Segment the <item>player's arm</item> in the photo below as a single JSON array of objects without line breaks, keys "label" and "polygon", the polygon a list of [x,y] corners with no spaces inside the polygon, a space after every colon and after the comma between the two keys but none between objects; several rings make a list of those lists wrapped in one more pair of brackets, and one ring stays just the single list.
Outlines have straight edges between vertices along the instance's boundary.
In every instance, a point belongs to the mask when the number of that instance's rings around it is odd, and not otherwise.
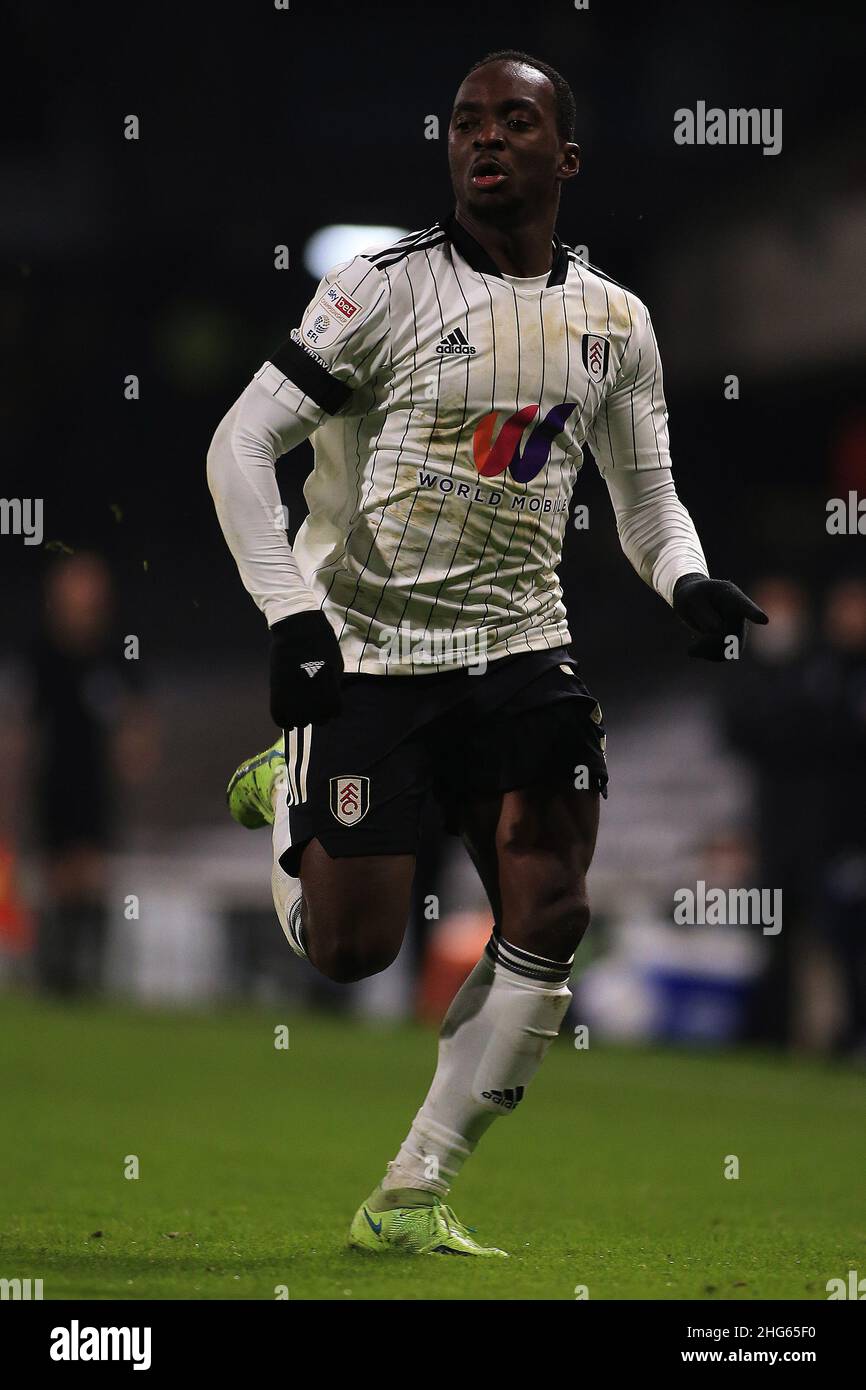
[{"label": "player's arm", "polygon": [[587,437],[612,500],[621,547],[637,573],[669,603],[695,635],[689,654],[719,661],[725,656],[725,638],[734,634],[742,647],[746,621],[767,622],[766,615],[730,581],[710,579],[703,550],[691,516],[678,497],[671,470],[667,416],[663,392],[661,361],[648,313],[643,305],[630,297],[629,305],[633,318],[632,331],[614,387],[602,403]]},{"label": "player's arm", "polygon": [[220,525],[244,585],[265,616],[271,633],[271,715],[282,728],[319,722],[339,711],[339,676],[344,666],[335,634],[293,554],[287,536],[275,470],[276,460],[310,436],[324,420],[346,408],[356,390],[377,372],[387,357],[388,320],[387,281],[370,263],[359,257],[325,276],[305,314],[300,327],[258,372],[217,428],[207,456],[207,477]]},{"label": "player's arm", "polygon": [[267,361],[219,424],[206,457],[208,483],[225,540],[235,560],[244,586],[271,625],[300,612],[320,609],[319,602],[302,575],[288,541],[275,470],[276,460],[310,436],[325,414],[310,398],[301,403],[291,382]]}]

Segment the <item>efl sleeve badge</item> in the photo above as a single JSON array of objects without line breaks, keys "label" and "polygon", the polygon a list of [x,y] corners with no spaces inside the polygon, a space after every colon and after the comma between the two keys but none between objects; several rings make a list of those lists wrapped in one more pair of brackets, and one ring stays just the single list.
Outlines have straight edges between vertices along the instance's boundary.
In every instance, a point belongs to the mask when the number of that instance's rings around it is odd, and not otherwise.
[{"label": "efl sleeve badge", "polygon": [[308,310],[301,324],[300,336],[304,344],[316,349],[331,346],[363,310],[363,306],[344,291],[336,280]]}]

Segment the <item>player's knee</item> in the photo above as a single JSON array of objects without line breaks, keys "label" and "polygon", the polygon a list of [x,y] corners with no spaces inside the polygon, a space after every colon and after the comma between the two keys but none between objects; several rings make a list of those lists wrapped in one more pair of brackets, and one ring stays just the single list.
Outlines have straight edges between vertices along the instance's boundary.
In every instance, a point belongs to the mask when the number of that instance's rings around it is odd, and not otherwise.
[{"label": "player's knee", "polygon": [[[563,895],[552,906],[549,920],[546,924],[548,933],[557,939],[566,955],[571,953],[576,949],[589,926],[590,918],[590,906],[584,891],[575,891]],[[554,959],[563,959],[564,955],[558,955]]]},{"label": "player's knee", "polygon": [[354,983],[383,971],[394,961],[400,947],[386,938],[361,939],[355,934],[343,936],[331,934],[330,938],[322,942],[317,940],[311,952],[311,960],[318,970],[328,978],[339,983]]},{"label": "player's knee", "polygon": [[552,960],[566,960],[574,953],[588,928],[590,920],[590,909],[586,893],[581,890],[569,890],[561,893],[529,913],[522,925],[521,942],[527,950]]}]

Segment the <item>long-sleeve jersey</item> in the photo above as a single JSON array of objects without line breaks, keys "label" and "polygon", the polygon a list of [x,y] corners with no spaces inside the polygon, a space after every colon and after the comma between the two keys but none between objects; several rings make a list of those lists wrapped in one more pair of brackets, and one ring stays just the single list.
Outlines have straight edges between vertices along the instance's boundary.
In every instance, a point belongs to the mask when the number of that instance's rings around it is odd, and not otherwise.
[{"label": "long-sleeve jersey", "polygon": [[[558,572],[575,479],[587,442],[611,494],[622,548],[637,572],[669,603],[680,575],[708,571],[699,540],[672,480],[660,359],[648,311],[636,296],[586,264],[555,236],[550,274],[524,279],[504,275],[453,214],[429,228],[340,264],[322,279],[297,329],[261,368],[217,429],[208,457],[208,477],[221,525],[244,584],[271,624],[299,610],[322,608],[339,638],[347,672],[410,674],[437,667],[469,663],[460,652],[483,650],[487,659],[571,642]],[[276,459],[312,435],[315,464],[303,490],[309,513],[289,548],[275,475]],[[422,667],[394,637],[401,629],[428,641]]]}]

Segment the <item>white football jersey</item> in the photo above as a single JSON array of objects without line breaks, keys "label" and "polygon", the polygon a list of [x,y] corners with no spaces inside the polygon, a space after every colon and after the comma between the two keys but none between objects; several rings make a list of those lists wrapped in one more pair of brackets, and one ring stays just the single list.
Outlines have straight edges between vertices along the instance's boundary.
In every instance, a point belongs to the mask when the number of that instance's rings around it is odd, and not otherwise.
[{"label": "white football jersey", "polygon": [[[347,671],[410,673],[469,662],[479,650],[488,658],[566,645],[571,640],[557,572],[574,483],[587,441],[601,470],[669,470],[667,419],[658,351],[647,309],[636,296],[585,264],[555,236],[550,274],[524,281],[503,275],[477,241],[451,216],[390,246],[366,251],[324,276],[297,329],[256,375],[255,382],[298,423],[298,438],[311,434],[316,464],[304,488],[309,511],[292,547],[301,571],[338,635]],[[697,537],[684,567],[704,567]]]}]

